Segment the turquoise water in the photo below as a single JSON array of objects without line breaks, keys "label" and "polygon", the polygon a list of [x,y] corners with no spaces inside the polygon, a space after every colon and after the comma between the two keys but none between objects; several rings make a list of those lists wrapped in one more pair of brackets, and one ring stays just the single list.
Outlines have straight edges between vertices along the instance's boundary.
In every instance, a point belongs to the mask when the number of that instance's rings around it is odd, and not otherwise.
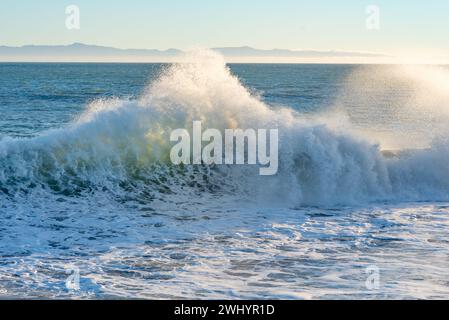
[{"label": "turquoise water", "polygon": [[[449,176],[447,133],[448,69],[440,67],[331,65],[272,65],[233,64],[226,67],[218,57],[188,65],[137,64],[0,64],[0,296],[8,298],[277,298],[297,299],[324,298],[447,298],[449,294],[446,272],[448,268]],[[259,177],[256,169],[245,166],[219,166],[173,167],[163,158],[169,148],[168,132],[175,128],[188,126],[194,119],[201,119],[207,126],[224,129],[235,123],[240,127],[277,127],[280,133],[280,171],[275,177]],[[68,276],[79,273],[79,289],[66,284]],[[368,284],[372,269],[379,272],[375,287]]]}]

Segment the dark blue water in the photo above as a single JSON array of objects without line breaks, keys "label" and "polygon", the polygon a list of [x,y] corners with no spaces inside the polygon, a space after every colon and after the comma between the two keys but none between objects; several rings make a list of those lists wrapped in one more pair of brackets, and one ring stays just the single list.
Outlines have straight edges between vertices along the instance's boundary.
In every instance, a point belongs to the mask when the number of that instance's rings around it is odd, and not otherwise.
[{"label": "dark blue water", "polygon": [[[112,97],[138,97],[144,89],[168,65],[162,64],[86,64],[76,63],[72,64],[44,63],[0,63],[0,134],[21,137],[33,136],[47,129],[60,127],[74,119],[88,104],[96,99]],[[345,78],[356,66],[344,65],[317,65],[231,64],[230,68],[248,88],[272,105],[283,104],[304,111],[313,111],[330,105],[344,86]]]},{"label": "dark blue water", "polygon": [[70,121],[85,108],[88,103],[98,98],[111,97],[130,97],[140,95],[145,85],[154,79],[163,66],[159,64],[24,64],[1,63],[0,68],[0,132],[5,135],[20,136],[32,136],[39,132],[51,128],[56,128]]}]

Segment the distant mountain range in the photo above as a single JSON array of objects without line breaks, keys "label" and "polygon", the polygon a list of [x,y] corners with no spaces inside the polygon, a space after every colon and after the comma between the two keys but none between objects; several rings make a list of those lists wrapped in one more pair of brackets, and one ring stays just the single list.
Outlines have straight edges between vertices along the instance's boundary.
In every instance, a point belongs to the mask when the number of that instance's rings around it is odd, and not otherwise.
[{"label": "distant mountain range", "polygon": [[213,48],[211,49],[221,53],[225,56],[254,57],[378,57],[383,55],[368,53],[349,52],[341,51],[327,51],[305,50],[298,50],[278,49],[264,50],[252,48],[253,47],[244,46],[242,47],[231,47]]},{"label": "distant mountain range", "polygon": [[[19,47],[0,46],[0,61],[90,61],[94,62],[101,61],[131,61],[154,62],[166,62],[175,61],[177,56],[183,53],[183,50],[173,49],[164,50],[148,49],[120,49],[111,47],[75,43],[68,45],[27,45]],[[245,46],[241,47],[229,47],[213,48],[211,49],[222,54],[231,61],[248,60],[275,61],[279,60],[312,59],[329,58],[327,59],[344,58],[379,58],[388,56],[378,54],[354,52],[334,51],[294,50],[281,49],[263,50]]]}]

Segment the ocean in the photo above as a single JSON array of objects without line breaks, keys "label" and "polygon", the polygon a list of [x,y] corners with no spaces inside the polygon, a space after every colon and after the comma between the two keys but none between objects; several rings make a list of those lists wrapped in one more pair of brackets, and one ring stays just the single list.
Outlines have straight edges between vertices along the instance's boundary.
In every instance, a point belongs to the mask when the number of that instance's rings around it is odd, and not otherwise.
[{"label": "ocean", "polygon": [[[225,64],[220,57],[207,53],[182,64],[112,64],[0,63],[0,298],[63,298],[86,299],[128,298],[170,299],[310,299],[449,298],[449,241],[446,233],[449,227],[449,68],[440,66],[280,64]],[[279,132],[279,171],[274,176],[259,176],[257,167],[246,165],[209,165],[174,166],[166,159],[170,149],[169,132],[176,128],[190,128],[193,120],[200,120],[206,128],[277,128]]]}]

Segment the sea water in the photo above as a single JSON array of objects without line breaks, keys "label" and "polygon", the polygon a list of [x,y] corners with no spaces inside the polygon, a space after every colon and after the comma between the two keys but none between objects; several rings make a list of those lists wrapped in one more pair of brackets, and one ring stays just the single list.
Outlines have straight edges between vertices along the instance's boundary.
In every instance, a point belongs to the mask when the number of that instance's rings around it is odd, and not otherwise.
[{"label": "sea water", "polygon": [[[448,298],[449,240],[447,234],[449,226],[449,102],[449,69],[438,66],[353,65],[225,64],[219,56],[201,51],[180,64],[0,64],[0,296],[4,298],[234,298],[257,299],[271,298],[302,299]],[[209,128],[275,128],[279,130],[279,170],[275,176],[260,176],[252,166],[218,165],[173,166],[169,161],[171,129],[188,128],[196,119]]]}]

